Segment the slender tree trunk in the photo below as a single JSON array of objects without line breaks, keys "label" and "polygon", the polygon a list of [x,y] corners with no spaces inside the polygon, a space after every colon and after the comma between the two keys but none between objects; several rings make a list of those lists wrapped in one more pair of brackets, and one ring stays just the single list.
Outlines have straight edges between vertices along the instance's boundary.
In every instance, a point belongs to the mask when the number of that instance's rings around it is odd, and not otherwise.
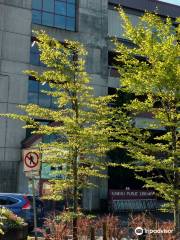
[{"label": "slender tree trunk", "polygon": [[[73,171],[74,184],[73,189],[73,215],[74,213],[73,220],[73,240],[78,240],[78,234],[77,227],[78,215],[77,217],[78,211],[78,154],[78,149],[76,146],[74,153]],[[79,116],[79,112],[78,105],[77,94],[75,90],[74,94],[75,100],[73,104],[73,108],[75,112],[76,120],[76,124],[78,125]],[[74,85],[76,85],[76,78],[74,75]],[[76,136],[76,141],[78,141],[78,133]]]},{"label": "slender tree trunk", "polygon": [[73,192],[73,240],[77,240],[78,239],[77,226],[77,221],[78,205],[78,188],[77,183],[78,185],[77,180],[77,153],[74,155],[76,155],[74,159],[73,168],[74,181]]},{"label": "slender tree trunk", "polygon": [[94,226],[91,226],[90,231],[90,240],[95,240],[95,230]]},{"label": "slender tree trunk", "polygon": [[175,198],[175,203],[174,216],[175,228],[175,232],[176,234],[180,233],[180,216],[179,201],[179,196],[176,195]]},{"label": "slender tree trunk", "polygon": [[108,240],[108,233],[107,224],[105,221],[103,224],[103,240]]},{"label": "slender tree trunk", "polygon": [[[174,218],[175,228],[175,232],[176,234],[180,233],[180,212],[179,199],[179,195],[177,194],[175,194],[174,205]],[[175,190],[179,189],[179,183],[180,185],[179,181],[180,179],[179,177],[179,173],[176,172],[174,175],[174,188]]]},{"label": "slender tree trunk", "polygon": [[[175,194],[174,197],[174,214],[175,232],[176,234],[180,233],[180,209],[179,202],[180,198],[178,194]],[[176,168],[180,167],[179,166],[178,158],[175,153],[176,151],[177,136],[176,135],[176,128],[174,127],[172,127],[172,151],[174,159],[174,167]],[[176,170],[174,173],[174,191],[179,190],[180,182],[180,177],[178,172]]]}]

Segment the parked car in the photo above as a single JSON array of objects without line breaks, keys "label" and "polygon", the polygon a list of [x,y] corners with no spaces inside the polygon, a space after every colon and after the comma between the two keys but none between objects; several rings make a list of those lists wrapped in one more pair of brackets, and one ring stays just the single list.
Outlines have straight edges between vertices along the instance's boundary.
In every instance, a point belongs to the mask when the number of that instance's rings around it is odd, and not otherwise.
[{"label": "parked car", "polygon": [[[21,194],[15,193],[0,193],[0,207],[4,207],[11,210],[12,212],[21,217],[28,223],[30,228],[32,229],[34,224],[33,223],[34,219],[33,208],[33,199],[32,195]],[[43,203],[37,196],[36,199],[36,204],[37,220],[39,224],[41,223],[44,217],[44,210]]]}]

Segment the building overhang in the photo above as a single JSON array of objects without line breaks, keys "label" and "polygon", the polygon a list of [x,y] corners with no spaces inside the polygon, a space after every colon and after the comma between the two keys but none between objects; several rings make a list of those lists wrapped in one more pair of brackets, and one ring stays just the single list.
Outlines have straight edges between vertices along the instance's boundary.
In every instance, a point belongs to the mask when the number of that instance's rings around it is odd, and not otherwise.
[{"label": "building overhang", "polygon": [[137,1],[129,0],[109,0],[109,4],[117,5],[121,5],[121,6],[126,8],[135,9],[139,11],[143,11],[144,12],[145,10],[150,12],[154,12],[154,11],[158,12],[159,15],[164,16],[168,16],[172,18],[180,17],[179,16],[180,10],[180,6],[168,3],[155,0],[135,0]]}]

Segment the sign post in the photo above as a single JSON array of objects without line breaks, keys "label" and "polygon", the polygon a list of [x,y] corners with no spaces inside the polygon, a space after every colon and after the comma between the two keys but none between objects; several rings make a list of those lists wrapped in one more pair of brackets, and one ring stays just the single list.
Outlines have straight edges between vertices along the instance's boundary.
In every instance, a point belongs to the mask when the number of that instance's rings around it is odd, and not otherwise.
[{"label": "sign post", "polygon": [[33,209],[34,223],[34,228],[35,240],[39,239],[36,237],[38,237],[37,234],[37,214],[36,207],[35,192],[35,186],[34,182],[35,178],[36,177],[32,176],[32,185],[33,199]]},{"label": "sign post", "polygon": [[36,151],[38,150],[28,149],[24,149],[23,151],[23,155],[24,171],[26,174],[26,176],[30,178],[32,182],[32,186],[33,202],[33,208],[34,224],[34,228],[35,240],[37,240],[37,216],[36,207],[35,190],[35,175],[38,175],[40,168],[40,154]]}]

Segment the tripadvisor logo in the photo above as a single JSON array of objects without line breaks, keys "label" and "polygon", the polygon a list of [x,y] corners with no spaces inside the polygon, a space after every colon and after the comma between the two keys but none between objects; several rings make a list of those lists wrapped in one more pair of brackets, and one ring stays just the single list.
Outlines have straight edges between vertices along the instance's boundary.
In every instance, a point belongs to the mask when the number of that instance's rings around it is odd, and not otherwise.
[{"label": "tripadvisor logo", "polygon": [[144,231],[143,228],[139,227],[138,226],[135,230],[136,235],[142,235]]},{"label": "tripadvisor logo", "polygon": [[162,234],[172,233],[173,231],[174,230],[168,229],[155,229],[157,230],[149,229],[145,229],[144,227],[144,229],[141,227],[137,227],[135,230],[135,234],[139,236],[145,234],[159,234],[164,233]]}]

